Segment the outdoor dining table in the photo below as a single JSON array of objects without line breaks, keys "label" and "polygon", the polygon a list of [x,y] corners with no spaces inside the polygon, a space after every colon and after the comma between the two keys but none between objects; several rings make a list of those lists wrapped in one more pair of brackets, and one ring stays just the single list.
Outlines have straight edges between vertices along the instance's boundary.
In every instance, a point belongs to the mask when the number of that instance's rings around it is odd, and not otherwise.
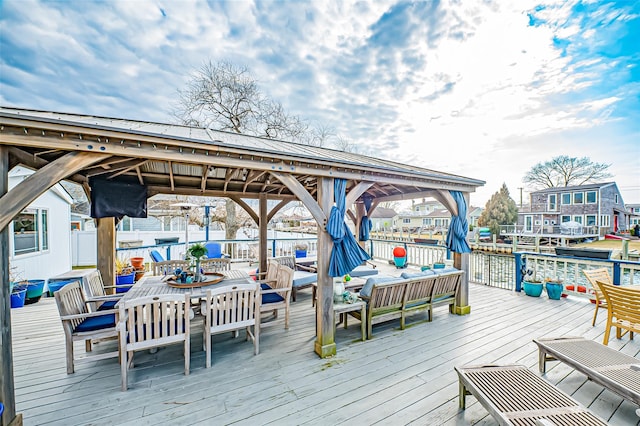
[{"label": "outdoor dining table", "polygon": [[173,294],[181,294],[190,293],[192,298],[201,298],[206,296],[207,290],[224,286],[238,284],[244,284],[253,282],[247,272],[239,270],[224,271],[224,279],[214,284],[190,287],[188,286],[178,288],[169,285],[166,281],[166,276],[152,276],[144,277],[131,287],[131,289],[125,293],[115,306],[117,307],[123,301],[131,300],[140,297]]}]

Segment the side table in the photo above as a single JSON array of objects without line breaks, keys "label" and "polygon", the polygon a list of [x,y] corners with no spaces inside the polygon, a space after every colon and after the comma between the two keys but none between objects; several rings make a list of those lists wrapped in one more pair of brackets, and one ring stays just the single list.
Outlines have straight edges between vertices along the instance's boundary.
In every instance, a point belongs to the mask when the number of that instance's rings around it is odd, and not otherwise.
[{"label": "side table", "polygon": [[[344,328],[347,328],[347,313],[350,312],[360,310],[361,312],[361,329],[362,341],[366,341],[366,329],[365,325],[366,311],[366,302],[362,300],[359,300],[353,303],[334,303],[333,306],[334,314],[337,315],[339,314],[344,322]],[[334,331],[335,334],[335,328]]]}]

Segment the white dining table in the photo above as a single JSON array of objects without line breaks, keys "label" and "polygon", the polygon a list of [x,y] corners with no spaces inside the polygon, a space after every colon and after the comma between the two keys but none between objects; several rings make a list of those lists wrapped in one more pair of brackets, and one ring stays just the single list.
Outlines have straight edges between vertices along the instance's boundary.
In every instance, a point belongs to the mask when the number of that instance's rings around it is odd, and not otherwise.
[{"label": "white dining table", "polygon": [[122,301],[126,301],[141,297],[150,296],[172,294],[184,294],[188,293],[194,298],[198,298],[205,297],[207,290],[224,286],[239,284],[253,283],[253,281],[247,272],[239,270],[230,270],[223,273],[225,277],[222,281],[214,284],[190,287],[174,287],[167,284],[165,276],[146,276],[139,280],[130,290],[125,293],[115,306],[117,307]]}]

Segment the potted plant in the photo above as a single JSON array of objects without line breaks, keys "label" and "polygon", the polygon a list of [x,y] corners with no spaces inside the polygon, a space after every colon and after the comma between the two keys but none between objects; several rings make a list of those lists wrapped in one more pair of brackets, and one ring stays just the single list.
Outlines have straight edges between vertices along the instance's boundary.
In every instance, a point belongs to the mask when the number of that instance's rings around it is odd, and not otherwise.
[{"label": "potted plant", "polygon": [[545,278],[545,286],[549,299],[560,300],[563,290],[563,284],[561,279],[555,278]]},{"label": "potted plant", "polygon": [[195,282],[199,282],[201,279],[201,271],[200,262],[203,257],[207,254],[207,249],[204,244],[198,243],[194,243],[196,244],[191,245],[187,251],[189,258],[195,261],[194,280]]},{"label": "potted plant", "polygon": [[298,258],[305,258],[307,255],[307,251],[308,247],[307,244],[301,243],[299,243],[295,245],[295,257]]},{"label": "potted plant", "polygon": [[[116,258],[115,262],[116,276],[116,286],[130,285],[134,284],[135,280],[135,269],[131,266],[128,258],[123,259],[121,258]],[[131,287],[116,287],[116,293],[122,293],[127,291]]]},{"label": "potted plant", "polygon": [[526,295],[533,297],[539,297],[541,294],[543,289],[543,285],[542,281],[538,280],[536,276],[536,271],[533,269],[528,269],[525,273],[523,279],[523,288]]}]

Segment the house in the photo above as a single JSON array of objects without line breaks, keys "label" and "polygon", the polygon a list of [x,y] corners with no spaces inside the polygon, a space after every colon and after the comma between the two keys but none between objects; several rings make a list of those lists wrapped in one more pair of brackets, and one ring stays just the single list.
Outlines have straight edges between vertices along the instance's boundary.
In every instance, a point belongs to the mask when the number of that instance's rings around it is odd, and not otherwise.
[{"label": "house", "polygon": [[537,191],[530,193],[530,205],[519,210],[518,219],[518,228],[525,233],[554,234],[562,233],[559,225],[569,222],[580,224],[582,229],[581,234],[603,236],[608,233],[627,230],[629,226],[629,214],[626,210],[619,190],[615,182],[588,184],[576,186],[556,187]]},{"label": "house", "polygon": [[629,212],[630,216],[630,224],[629,222],[630,227],[634,227],[636,224],[640,224],[640,204],[626,204],[625,207],[628,212]]},{"label": "house", "polygon": [[475,227],[478,225],[478,221],[481,215],[484,210],[484,208],[480,207],[475,207],[471,206],[469,209],[468,216],[468,221],[469,225]]},{"label": "house", "polygon": [[372,226],[372,230],[377,231],[383,231],[391,229],[393,224],[393,219],[397,214],[394,209],[390,208],[382,207],[378,206],[372,213],[370,218]]},{"label": "house", "polygon": [[[18,279],[45,279],[72,270],[71,243],[71,229],[70,224],[72,199],[69,194],[60,184],[56,184],[37,198],[9,224],[9,262],[12,274]],[[31,169],[21,166],[16,166],[8,174],[8,185],[9,191],[29,176],[34,173]]]}]

